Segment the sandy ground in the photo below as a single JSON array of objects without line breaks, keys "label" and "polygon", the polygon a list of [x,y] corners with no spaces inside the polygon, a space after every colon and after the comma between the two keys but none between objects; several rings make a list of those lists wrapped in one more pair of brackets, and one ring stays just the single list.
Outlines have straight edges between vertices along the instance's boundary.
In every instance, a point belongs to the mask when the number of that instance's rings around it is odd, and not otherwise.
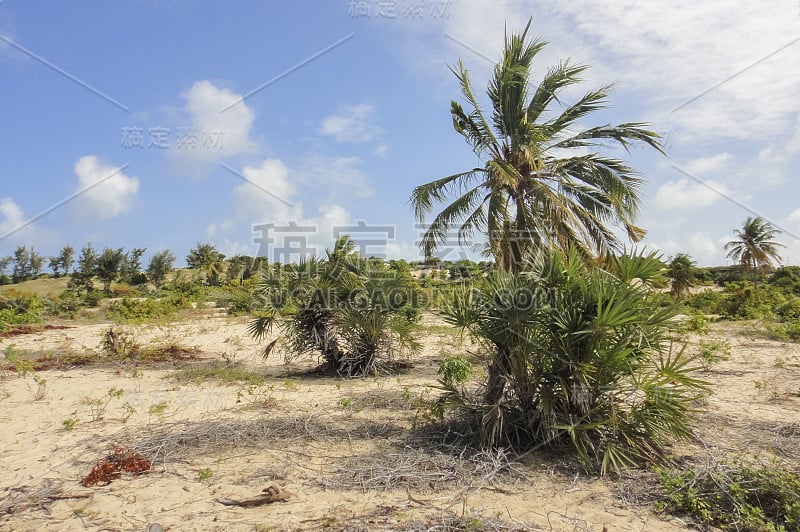
[{"label": "sandy ground", "polygon": [[[169,530],[368,530],[429,529],[462,517],[473,525],[498,523],[520,530],[640,531],[688,529],[681,520],[654,513],[651,504],[635,504],[621,493],[621,479],[588,477],[571,466],[533,455],[495,475],[491,463],[439,453],[414,445],[414,427],[421,425],[419,402],[433,396],[438,360],[458,351],[447,332],[428,334],[424,352],[406,374],[350,380],[304,374],[317,363],[312,358],[288,366],[275,356],[263,362],[259,346],[246,335],[246,320],[207,312],[191,321],[135,328],[136,339],[143,344],[174,342],[198,348],[205,361],[192,362],[195,366],[217,361],[241,365],[266,376],[262,385],[181,382],[172,377],[178,369],[168,364],[151,368],[112,363],[98,367],[40,371],[35,376],[47,380],[43,390],[30,375],[24,377],[8,372],[0,379],[0,501],[19,501],[0,517],[0,530],[143,530],[154,522]],[[676,449],[677,454],[761,452],[796,461],[800,432],[800,346],[741,335],[743,324],[716,323],[704,341],[730,345],[730,357],[702,373],[715,389],[698,421],[701,442]],[[106,324],[93,324],[2,339],[0,351],[12,342],[18,351],[57,354],[67,351],[97,350]],[[84,488],[78,483],[116,443],[155,457],[153,472],[137,477],[126,475],[106,486]],[[295,494],[287,501],[249,508],[220,505],[218,498],[247,499],[272,484]],[[123,390],[121,397],[109,397],[111,389]]]}]

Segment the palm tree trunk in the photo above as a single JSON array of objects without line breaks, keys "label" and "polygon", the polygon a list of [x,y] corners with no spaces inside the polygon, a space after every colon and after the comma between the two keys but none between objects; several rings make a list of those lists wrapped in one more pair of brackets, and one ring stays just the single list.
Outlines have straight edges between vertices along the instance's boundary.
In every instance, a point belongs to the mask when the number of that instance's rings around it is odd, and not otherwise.
[{"label": "palm tree trunk", "polygon": [[488,405],[493,405],[498,403],[502,398],[510,369],[511,362],[509,349],[504,346],[498,346],[497,352],[488,368],[488,376],[486,389],[484,395],[484,403]]},{"label": "palm tree trunk", "polygon": [[530,231],[526,224],[525,215],[525,207],[523,197],[514,198],[516,209],[515,220],[512,233],[509,237],[508,244],[509,249],[508,266],[508,271],[512,273],[517,273],[521,270],[531,244],[530,239]]}]

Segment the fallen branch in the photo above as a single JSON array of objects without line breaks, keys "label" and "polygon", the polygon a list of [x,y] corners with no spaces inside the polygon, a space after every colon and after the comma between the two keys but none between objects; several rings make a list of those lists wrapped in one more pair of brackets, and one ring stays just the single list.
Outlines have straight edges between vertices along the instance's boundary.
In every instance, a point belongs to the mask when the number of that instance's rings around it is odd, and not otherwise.
[{"label": "fallen branch", "polygon": [[270,485],[262,490],[262,493],[252,498],[242,500],[238,500],[227,498],[217,498],[215,501],[226,506],[237,506],[245,508],[249,508],[277,502],[286,502],[295,494],[274,485]]}]

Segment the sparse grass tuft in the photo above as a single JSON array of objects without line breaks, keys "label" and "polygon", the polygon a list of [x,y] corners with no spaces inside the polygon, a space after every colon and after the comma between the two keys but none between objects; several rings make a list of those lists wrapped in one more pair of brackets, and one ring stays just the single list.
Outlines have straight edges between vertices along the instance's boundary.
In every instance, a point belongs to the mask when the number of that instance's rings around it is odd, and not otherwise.
[{"label": "sparse grass tuft", "polygon": [[187,383],[198,384],[203,382],[212,381],[224,383],[244,383],[253,386],[259,386],[263,385],[266,379],[264,375],[236,365],[229,365],[218,362],[214,362],[209,365],[181,369],[173,373],[170,377],[181,383]]},{"label": "sparse grass tuft", "polygon": [[703,360],[705,369],[709,369],[713,365],[721,361],[728,360],[730,353],[730,344],[726,341],[716,342],[718,341],[712,341],[700,340],[699,344],[700,348],[699,354],[701,359]]},{"label": "sparse grass tuft", "polygon": [[692,310],[687,313],[686,319],[682,323],[682,329],[686,331],[704,335],[709,332],[709,320],[705,314],[700,310]]}]

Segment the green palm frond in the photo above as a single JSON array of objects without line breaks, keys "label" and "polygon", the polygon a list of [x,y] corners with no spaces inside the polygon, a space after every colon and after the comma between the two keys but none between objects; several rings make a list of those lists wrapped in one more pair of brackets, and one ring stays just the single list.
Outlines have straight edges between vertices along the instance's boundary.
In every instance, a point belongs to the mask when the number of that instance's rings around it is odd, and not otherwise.
[{"label": "green palm frond", "polygon": [[589,67],[585,65],[574,65],[567,61],[563,61],[556,67],[550,68],[542,81],[538,86],[528,105],[527,116],[528,120],[532,122],[539,118],[542,113],[548,108],[553,101],[558,101],[558,93],[564,88],[582,81],[580,75]]},{"label": "green palm frond", "polygon": [[449,390],[448,403],[461,410],[472,410],[480,425],[482,443],[489,445],[518,445],[523,448],[557,442],[570,443],[577,457],[589,469],[597,468],[603,473],[644,462],[662,460],[665,446],[672,440],[689,436],[694,402],[706,392],[706,383],[696,377],[697,364],[683,349],[673,349],[668,338],[675,307],[662,307],[662,299],[642,285],[629,283],[624,277],[638,275],[654,277],[662,264],[656,255],[640,252],[618,260],[622,274],[589,267],[574,248],[565,253],[545,252],[533,258],[524,274],[513,274],[497,271],[470,289],[456,292],[450,305],[442,310],[447,322],[468,331],[490,356],[489,376],[483,391],[483,403],[452,397],[465,391]]},{"label": "green palm frond", "polygon": [[644,123],[623,123],[615,126],[607,125],[595,127],[570,136],[565,139],[559,140],[547,148],[571,148],[595,146],[599,145],[598,141],[609,139],[615,140],[627,150],[629,145],[633,141],[641,141],[664,154],[664,150],[659,140],[661,136],[656,132],[645,129],[648,125]]},{"label": "green palm frond", "polygon": [[551,137],[560,133],[584,117],[592,113],[607,107],[607,103],[608,91],[611,86],[609,85],[588,92],[575,103],[569,106],[558,116],[544,123],[541,128],[547,132],[547,136]]},{"label": "green palm frond", "polygon": [[500,157],[499,144],[491,128],[485,118],[472,89],[468,71],[459,59],[457,70],[451,67],[449,68],[459,81],[462,95],[471,106],[473,110],[468,116],[457,102],[451,102],[451,113],[453,117],[453,124],[456,131],[464,136],[479,156],[488,150],[493,157]]},{"label": "green palm frond", "polygon": [[740,264],[743,268],[755,271],[760,268],[767,268],[771,266],[773,261],[780,263],[781,259],[777,248],[786,246],[773,240],[781,231],[761,217],[749,217],[745,222],[741,230],[734,230],[737,239],[726,243],[724,247],[729,258]]},{"label": "green palm frond", "polygon": [[328,368],[349,376],[365,375],[376,371],[379,364],[396,356],[408,357],[416,353],[420,346],[413,336],[418,315],[419,293],[410,279],[378,263],[359,257],[350,237],[344,236],[337,240],[325,259],[309,258],[299,263],[262,272],[258,287],[262,307],[255,318],[248,323],[248,331],[255,339],[262,340],[277,330],[277,336],[265,351],[266,355],[277,345],[282,349],[287,360],[306,355],[318,355],[325,361]]},{"label": "green palm frond", "polygon": [[[572,131],[576,124],[608,104],[609,85],[588,91],[574,103],[561,108],[560,91],[579,82],[586,66],[565,61],[550,69],[534,90],[530,82],[534,60],[547,43],[536,39],[528,39],[529,23],[521,33],[507,36],[501,58],[496,64],[486,91],[493,110],[490,124],[475,97],[467,69],[461,61],[452,71],[458,80],[467,109],[458,102],[451,102],[454,129],[466,139],[484,166],[427,183],[414,189],[410,200],[419,221],[441,204],[443,214],[420,243],[428,256],[445,241],[444,236],[457,226],[462,246],[474,231],[486,230],[489,238],[488,248],[498,266],[509,271],[519,271],[532,253],[547,247],[555,247],[563,252],[575,247],[584,258],[621,252],[622,243],[613,229],[621,226],[633,242],[641,240],[646,232],[635,224],[643,180],[623,161],[595,153],[572,155],[568,153],[572,148],[602,147],[601,142],[615,142],[627,150],[635,142],[663,151],[658,136],[643,123],[631,122],[593,127],[582,131]],[[484,187],[483,208],[472,202],[479,182]]]}]

